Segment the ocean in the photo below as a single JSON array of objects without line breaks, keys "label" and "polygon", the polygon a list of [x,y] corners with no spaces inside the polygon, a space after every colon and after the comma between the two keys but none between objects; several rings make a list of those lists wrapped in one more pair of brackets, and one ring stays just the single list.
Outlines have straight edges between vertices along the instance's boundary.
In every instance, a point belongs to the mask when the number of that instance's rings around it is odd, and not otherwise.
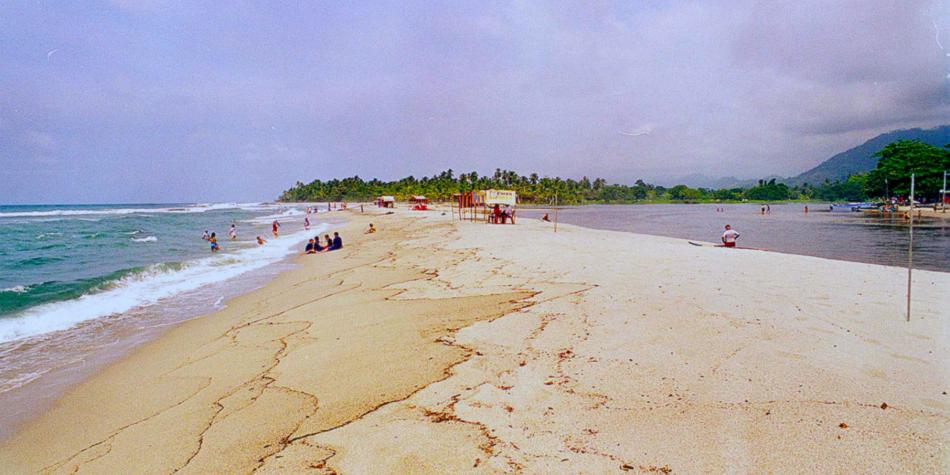
[{"label": "ocean", "polygon": [[[50,398],[66,383],[77,380],[98,363],[109,360],[150,338],[169,325],[222,308],[224,300],[260,286],[291,265],[287,258],[300,252],[307,238],[323,234],[342,219],[318,205],[309,232],[303,227],[306,205],[245,203],[181,204],[0,206],[0,401],[6,409],[0,417],[0,436],[12,421],[36,407],[36,398]],[[205,230],[216,232],[222,251],[212,254],[208,243],[200,238]],[[273,240],[270,227],[274,218],[281,222],[281,237]],[[236,224],[237,240],[227,239],[230,224]],[[15,395],[17,389],[29,384],[35,388]],[[264,247],[256,244],[256,235],[268,240]],[[56,378],[41,378],[56,373]]]}]

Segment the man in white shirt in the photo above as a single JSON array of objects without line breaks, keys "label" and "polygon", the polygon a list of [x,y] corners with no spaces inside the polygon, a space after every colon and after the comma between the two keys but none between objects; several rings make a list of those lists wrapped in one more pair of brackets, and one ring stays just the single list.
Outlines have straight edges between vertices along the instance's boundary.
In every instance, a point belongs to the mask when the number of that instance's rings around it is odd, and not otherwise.
[{"label": "man in white shirt", "polygon": [[737,231],[733,230],[728,223],[725,227],[725,231],[723,234],[721,239],[725,247],[735,247],[737,238],[741,235]]}]

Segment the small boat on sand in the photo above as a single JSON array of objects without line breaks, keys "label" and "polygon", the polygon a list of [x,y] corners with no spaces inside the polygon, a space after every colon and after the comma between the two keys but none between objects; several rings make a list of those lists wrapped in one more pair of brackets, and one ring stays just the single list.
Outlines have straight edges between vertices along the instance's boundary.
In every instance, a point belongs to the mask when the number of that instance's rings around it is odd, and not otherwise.
[{"label": "small boat on sand", "polygon": [[878,205],[873,203],[861,202],[853,202],[849,203],[835,203],[830,205],[829,211],[834,212],[855,212],[863,210],[873,209],[877,209]]}]

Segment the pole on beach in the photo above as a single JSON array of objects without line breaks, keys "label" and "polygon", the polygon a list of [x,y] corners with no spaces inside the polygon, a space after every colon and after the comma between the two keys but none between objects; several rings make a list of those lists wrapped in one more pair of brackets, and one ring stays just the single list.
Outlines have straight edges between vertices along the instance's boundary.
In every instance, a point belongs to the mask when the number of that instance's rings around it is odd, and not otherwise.
[{"label": "pole on beach", "polygon": [[555,216],[554,227],[554,231],[556,234],[557,230],[558,218],[558,204],[557,193],[555,193],[555,198],[554,202],[555,206],[554,212]]},{"label": "pole on beach", "polygon": [[945,169],[943,179],[943,186],[941,192],[941,202],[942,212],[946,213],[946,203],[947,181],[947,172]]},{"label": "pole on beach", "polygon": [[913,240],[914,236],[913,232],[914,218],[914,205],[915,183],[915,174],[911,174],[910,207],[909,238],[908,261],[907,292],[906,315],[906,321],[910,322],[911,308],[911,294],[912,278],[913,256]]}]

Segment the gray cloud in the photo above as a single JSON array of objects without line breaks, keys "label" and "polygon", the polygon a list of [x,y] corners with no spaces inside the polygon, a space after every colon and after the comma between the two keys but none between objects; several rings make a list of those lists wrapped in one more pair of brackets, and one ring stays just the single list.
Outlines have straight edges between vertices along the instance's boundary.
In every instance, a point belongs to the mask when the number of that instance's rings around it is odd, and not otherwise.
[{"label": "gray cloud", "polygon": [[[622,182],[692,173],[744,176],[796,173],[841,150],[892,128],[938,124],[949,116],[948,59],[936,41],[934,25],[950,30],[950,13],[937,2],[689,2],[673,5],[657,2],[588,2],[573,5],[520,2],[442,6],[411,2],[295,6],[255,4],[234,6],[156,1],[88,6],[13,4],[0,22],[0,177],[11,185],[0,192],[0,201],[152,201],[268,199],[295,181],[355,174],[385,178],[433,173],[443,169],[491,171],[496,167],[549,174],[603,176]],[[31,157],[44,157],[46,166],[26,166]]]}]

